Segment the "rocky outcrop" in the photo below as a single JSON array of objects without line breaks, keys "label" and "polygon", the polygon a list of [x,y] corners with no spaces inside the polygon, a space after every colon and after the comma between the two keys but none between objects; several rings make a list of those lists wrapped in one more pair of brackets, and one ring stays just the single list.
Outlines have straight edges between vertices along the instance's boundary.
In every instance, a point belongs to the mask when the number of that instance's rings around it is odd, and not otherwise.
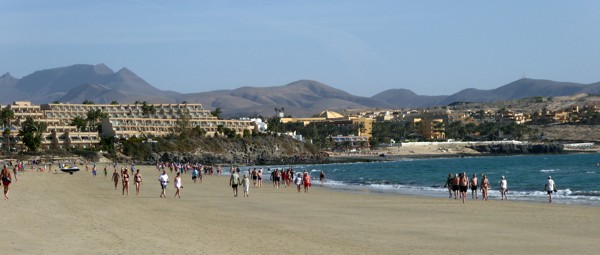
[{"label": "rocky outcrop", "polygon": [[176,150],[160,151],[151,153],[146,160],[152,162],[160,161],[167,162],[200,162],[204,164],[250,164],[273,165],[291,164],[314,163],[325,163],[329,162],[328,155],[321,153],[314,153],[308,150],[306,144],[287,137],[263,137],[254,139],[210,139],[208,143],[198,144],[195,150],[191,151],[180,151]]},{"label": "rocky outcrop", "polygon": [[537,144],[483,144],[475,145],[468,147],[481,153],[500,154],[531,154],[554,153],[562,153],[564,150],[564,146],[561,144],[544,144],[541,143]]}]

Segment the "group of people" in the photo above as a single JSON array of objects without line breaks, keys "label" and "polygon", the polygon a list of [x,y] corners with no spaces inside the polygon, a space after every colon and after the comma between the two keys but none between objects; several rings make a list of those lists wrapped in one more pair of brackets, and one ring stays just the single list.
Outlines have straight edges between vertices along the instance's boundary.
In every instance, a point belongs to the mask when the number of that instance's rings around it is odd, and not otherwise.
[{"label": "group of people", "polygon": [[[299,193],[304,186],[304,192],[308,192],[311,185],[311,178],[308,172],[294,174],[294,171],[291,167],[286,170],[282,169],[276,169],[271,172],[271,179],[275,188],[279,188],[280,182],[283,181],[283,185],[288,188],[293,182],[296,186]],[[262,169],[257,170],[255,167],[253,170],[248,169],[248,174],[244,174],[243,177],[240,177],[240,168],[232,168],[229,184],[232,188],[234,197],[238,197],[238,188],[241,184],[244,190],[244,197],[249,197],[249,191],[250,181],[248,175],[252,176],[253,182],[253,187],[258,188],[262,187]],[[320,176],[321,186],[324,180],[325,176],[324,171],[321,171]]]},{"label": "group of people", "polygon": [[176,172],[180,172],[182,174],[186,173],[189,171],[197,170],[199,173],[195,176],[209,175],[213,175],[216,173],[219,177],[222,173],[222,169],[221,165],[217,165],[217,168],[213,165],[202,165],[201,163],[183,162],[157,162],[156,167],[159,172],[164,171],[168,168],[170,171],[170,173]]},{"label": "group of people", "polygon": [[[488,192],[491,188],[489,180],[485,174],[482,175],[481,182],[478,182],[477,174],[473,174],[471,179],[468,178],[466,172],[458,173],[457,174],[449,173],[446,183],[444,187],[448,189],[450,199],[454,196],[455,199],[461,198],[463,203],[466,203],[467,192],[470,188],[472,195],[472,199],[478,199],[478,189],[481,190],[482,198],[484,200],[488,200]],[[501,180],[499,182],[499,191],[501,196],[501,200],[507,200],[508,188],[508,183],[505,176],[501,176]],[[557,191],[556,185],[549,175],[544,189],[547,193],[549,197],[549,203],[552,203],[552,194]]]},{"label": "group of people", "polygon": [[[288,169],[276,169],[272,172],[269,168],[267,172],[270,172],[270,177],[272,181],[275,188],[279,188],[282,183],[284,187],[289,187],[293,183],[297,185],[297,175],[294,171],[290,166]],[[302,176],[302,183],[306,183],[305,190],[307,192],[310,185],[310,176],[305,170]],[[319,177],[320,183],[322,187],[325,177],[325,173],[321,170]],[[306,181],[304,176],[308,179]]]},{"label": "group of people", "polygon": [[[115,190],[117,190],[117,188],[119,180],[121,180],[122,186],[122,195],[128,195],[129,193],[129,185],[130,179],[129,181],[130,176],[129,172],[130,171],[125,168],[121,168],[120,172],[122,173],[120,175],[115,168],[112,177],[112,179],[114,183]],[[143,180],[142,176],[139,169],[136,170],[134,174],[134,169],[131,169],[131,174],[133,174],[134,176],[134,180],[136,192],[136,196],[138,196],[140,192],[140,190]]]},{"label": "group of people", "polygon": [[[169,178],[166,172],[166,171],[163,170],[161,175],[158,178],[159,183],[161,187],[161,192],[160,197],[162,198],[166,198],[166,193],[167,185],[169,181]],[[177,172],[175,177],[174,184],[175,192],[174,197],[181,198],[180,193],[180,191],[183,187],[182,183],[181,174],[180,172]]]}]

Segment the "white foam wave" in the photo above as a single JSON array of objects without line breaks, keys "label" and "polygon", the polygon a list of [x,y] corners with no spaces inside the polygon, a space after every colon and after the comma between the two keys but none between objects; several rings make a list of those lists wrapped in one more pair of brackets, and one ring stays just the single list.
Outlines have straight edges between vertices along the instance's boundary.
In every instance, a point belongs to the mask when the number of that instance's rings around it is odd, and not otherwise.
[{"label": "white foam wave", "polygon": [[540,170],[540,172],[545,173],[551,172],[555,172],[559,170],[557,169],[544,169]]},{"label": "white foam wave", "polygon": [[[448,197],[448,192],[447,188],[435,187],[418,186],[395,184],[350,184],[339,181],[327,180],[324,185],[329,188],[354,191],[363,192],[376,192],[415,195],[419,195],[439,197]],[[560,203],[575,204],[579,204],[600,205],[600,191],[582,192],[574,192],[569,189],[559,190],[553,194],[553,201]],[[546,202],[548,197],[547,191],[509,191],[507,195],[509,200],[527,201]],[[499,190],[491,190],[488,192],[490,199],[499,199],[501,196]],[[469,190],[468,197],[472,193]]]}]

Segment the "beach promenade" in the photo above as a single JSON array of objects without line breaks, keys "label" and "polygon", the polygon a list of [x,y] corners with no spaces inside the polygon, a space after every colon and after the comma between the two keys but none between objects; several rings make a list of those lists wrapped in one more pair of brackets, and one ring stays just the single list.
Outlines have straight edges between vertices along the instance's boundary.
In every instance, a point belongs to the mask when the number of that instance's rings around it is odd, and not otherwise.
[{"label": "beach promenade", "polygon": [[129,196],[121,196],[121,182],[116,191],[110,179],[113,167],[109,167],[109,177],[104,177],[101,166],[97,177],[83,170],[73,175],[31,172],[21,173],[11,187],[10,200],[0,200],[0,246],[3,254],[484,254],[596,254],[600,248],[600,207],[504,201],[479,201],[467,200],[466,206],[454,199],[384,194],[361,194],[328,190],[318,187],[318,181],[313,180],[313,186],[309,193],[297,193],[294,187],[275,189],[267,179],[261,188],[250,188],[250,198],[233,197],[227,176],[205,176],[202,184],[193,184],[189,173],[184,175],[181,199],[173,198],[174,190],[172,185],[174,174],[168,173],[170,178],[166,199],[159,198],[158,171],[152,166],[141,166],[144,181],[140,196],[136,198],[134,184],[130,185]]}]

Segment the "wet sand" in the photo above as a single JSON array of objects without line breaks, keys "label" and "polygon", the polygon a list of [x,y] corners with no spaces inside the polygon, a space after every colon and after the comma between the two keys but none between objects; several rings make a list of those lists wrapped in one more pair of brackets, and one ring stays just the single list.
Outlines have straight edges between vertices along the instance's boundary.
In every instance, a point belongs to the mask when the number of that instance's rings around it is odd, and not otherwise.
[{"label": "wet sand", "polygon": [[109,177],[93,176],[84,170],[73,175],[29,172],[18,175],[19,180],[12,184],[11,199],[0,201],[0,221],[3,227],[0,233],[0,246],[5,254],[447,254],[596,254],[600,248],[600,207],[502,201],[467,201],[466,206],[453,199],[383,194],[362,194],[333,191],[314,186],[308,194],[298,193],[292,187],[275,189],[267,179],[262,188],[250,188],[250,198],[234,197],[228,185],[228,177],[205,176],[203,184],[192,184],[190,173],[183,176],[182,199],[175,199],[171,181],[166,199],[159,198],[158,173],[154,167],[142,167],[144,183],[140,197],[136,197],[132,182],[129,196],[122,196],[120,188],[116,191]]}]

